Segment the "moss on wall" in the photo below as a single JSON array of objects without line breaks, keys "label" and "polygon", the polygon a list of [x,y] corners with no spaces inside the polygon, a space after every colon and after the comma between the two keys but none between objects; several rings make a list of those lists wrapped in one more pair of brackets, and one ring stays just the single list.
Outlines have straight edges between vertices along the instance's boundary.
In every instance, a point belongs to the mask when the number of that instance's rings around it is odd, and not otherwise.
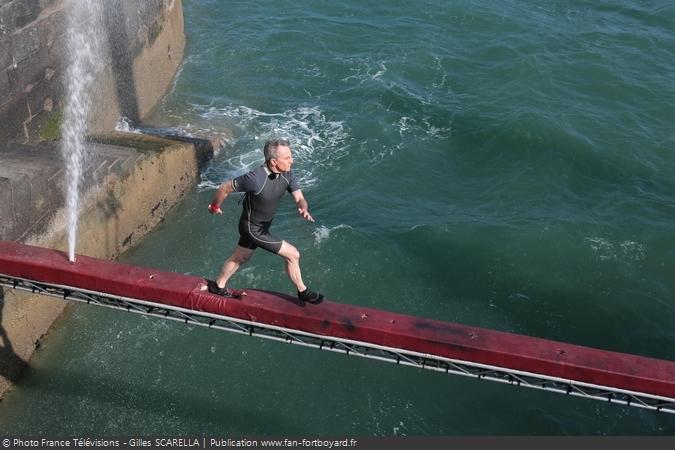
[{"label": "moss on wall", "polygon": [[42,141],[53,141],[61,139],[61,126],[63,119],[63,114],[61,110],[57,110],[50,113],[46,120],[42,123],[39,129],[39,139]]}]

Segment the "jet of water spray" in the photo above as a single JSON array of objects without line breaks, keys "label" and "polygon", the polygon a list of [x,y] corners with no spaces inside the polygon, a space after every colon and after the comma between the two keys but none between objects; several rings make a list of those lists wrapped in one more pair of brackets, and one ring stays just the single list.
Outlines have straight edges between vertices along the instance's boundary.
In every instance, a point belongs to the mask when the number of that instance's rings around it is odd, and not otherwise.
[{"label": "jet of water spray", "polygon": [[101,44],[99,36],[102,22],[100,0],[72,0],[72,7],[70,11],[68,33],[68,47],[69,61],[66,77],[66,99],[64,111],[64,120],[61,127],[62,140],[61,149],[66,168],[66,205],[68,228],[68,259],[74,263],[80,199],[79,199],[86,147],[87,121],[91,105],[91,97],[97,75],[103,61]]}]

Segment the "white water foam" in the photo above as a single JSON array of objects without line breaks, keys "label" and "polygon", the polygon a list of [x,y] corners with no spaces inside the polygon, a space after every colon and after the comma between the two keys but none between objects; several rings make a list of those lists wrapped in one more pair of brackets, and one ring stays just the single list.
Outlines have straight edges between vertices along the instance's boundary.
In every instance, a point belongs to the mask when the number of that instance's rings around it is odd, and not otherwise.
[{"label": "white water foam", "polygon": [[326,240],[330,238],[330,234],[334,231],[340,229],[352,229],[352,226],[341,224],[334,227],[329,228],[324,225],[318,226],[313,232],[314,238],[314,242],[315,246],[319,246]]},{"label": "white water foam", "polygon": [[402,116],[398,121],[394,123],[394,127],[398,129],[399,134],[402,138],[407,135],[418,136],[423,140],[429,139],[436,140],[446,139],[450,137],[452,133],[452,123],[454,119],[454,114],[450,116],[448,121],[451,126],[442,127],[432,124],[429,116],[424,116],[418,119],[406,116]]},{"label": "white water foam", "polygon": [[[356,80],[360,85],[368,81],[378,81],[382,80],[382,76],[387,72],[386,61],[384,60],[378,61],[374,63],[368,58],[364,59],[360,58],[355,61],[355,65],[349,68],[352,75],[342,78],[342,81],[347,82],[351,80]],[[349,65],[353,63],[353,61],[348,61]],[[373,67],[374,64],[377,67]]]},{"label": "white water foam", "polygon": [[114,128],[116,131],[128,133],[141,134],[141,132],[136,128],[134,126],[131,120],[126,117],[119,117]]},{"label": "white water foam", "polygon": [[216,165],[212,165],[203,175],[198,188],[202,190],[211,189],[225,179],[233,177],[253,168],[263,161],[262,148],[265,140],[273,138],[285,138],[290,139],[296,168],[301,168],[298,173],[302,187],[314,186],[318,181],[317,173],[324,169],[339,170],[338,161],[347,155],[347,132],[342,121],[329,121],[317,106],[302,106],[279,113],[269,113],[241,105],[231,105],[223,107],[192,105],[195,111],[204,119],[216,127],[221,122],[223,127],[233,126],[239,129],[235,132],[240,136],[231,141],[232,145],[246,149]]},{"label": "white water foam", "polygon": [[643,260],[646,255],[646,250],[644,245],[638,242],[630,240],[626,240],[621,242],[615,243],[601,237],[588,237],[584,240],[588,242],[591,248],[597,255],[600,260],[604,261],[608,260],[619,261],[638,262]]},{"label": "white water foam", "polygon": [[95,76],[103,66],[101,35],[102,22],[100,1],[73,0],[73,7],[69,18],[68,33],[68,50],[69,64],[66,74],[66,102],[64,110],[64,120],[61,127],[62,140],[61,149],[66,168],[66,206],[68,222],[68,252],[70,261],[74,261],[79,209],[79,193],[85,156],[85,140],[87,128],[87,121],[91,104],[91,94],[94,90]]}]

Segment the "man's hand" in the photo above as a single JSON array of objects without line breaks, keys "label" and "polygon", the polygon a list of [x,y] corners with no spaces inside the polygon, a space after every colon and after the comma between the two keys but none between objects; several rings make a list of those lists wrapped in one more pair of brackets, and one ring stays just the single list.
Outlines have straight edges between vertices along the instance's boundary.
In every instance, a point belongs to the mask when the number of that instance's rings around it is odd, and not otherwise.
[{"label": "man's hand", "polygon": [[301,190],[299,189],[291,193],[295,201],[298,208],[298,213],[301,217],[310,222],[314,222],[313,218],[308,211],[308,204],[303,195]]},{"label": "man's hand", "polygon": [[218,214],[222,215],[223,213],[220,207],[214,203],[210,203],[208,207],[208,211],[212,214]]},{"label": "man's hand", "polygon": [[307,209],[302,208],[298,208],[298,212],[301,217],[310,222],[315,222],[313,218],[307,210]]},{"label": "man's hand", "polygon": [[218,188],[214,194],[212,201],[208,207],[208,211],[212,214],[217,214],[222,215],[223,213],[220,206],[223,203],[230,193],[234,191],[232,180],[229,180],[222,183]]}]

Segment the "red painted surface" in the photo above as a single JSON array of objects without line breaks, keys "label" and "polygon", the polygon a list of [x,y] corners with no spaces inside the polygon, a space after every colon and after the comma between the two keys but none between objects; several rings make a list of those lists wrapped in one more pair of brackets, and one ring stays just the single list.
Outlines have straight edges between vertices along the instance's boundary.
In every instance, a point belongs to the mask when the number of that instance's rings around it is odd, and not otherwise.
[{"label": "red painted surface", "polygon": [[404,315],[375,309],[327,301],[319,305],[305,304],[292,297],[281,294],[251,289],[243,299],[227,299],[208,293],[203,278],[123,264],[78,255],[76,263],[69,262],[64,252],[0,241],[0,273],[41,282],[68,286],[222,315],[321,335],[348,339],[483,364],[666,397],[675,399],[675,362],[607,351],[525,336]]}]

